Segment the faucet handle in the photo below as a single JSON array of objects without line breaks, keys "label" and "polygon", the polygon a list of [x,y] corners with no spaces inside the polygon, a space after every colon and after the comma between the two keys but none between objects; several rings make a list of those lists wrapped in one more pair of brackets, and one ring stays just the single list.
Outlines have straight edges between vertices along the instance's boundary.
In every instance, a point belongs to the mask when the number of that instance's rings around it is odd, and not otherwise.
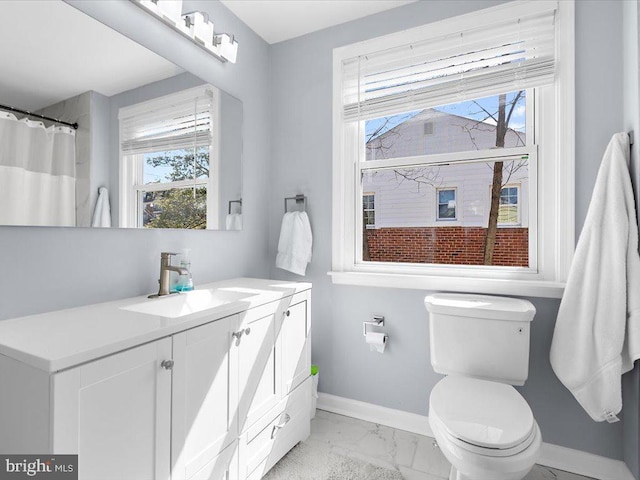
[{"label": "faucet handle", "polygon": [[179,255],[177,254],[179,253],[169,252],[161,252],[161,257],[164,258],[169,258],[171,256]]}]

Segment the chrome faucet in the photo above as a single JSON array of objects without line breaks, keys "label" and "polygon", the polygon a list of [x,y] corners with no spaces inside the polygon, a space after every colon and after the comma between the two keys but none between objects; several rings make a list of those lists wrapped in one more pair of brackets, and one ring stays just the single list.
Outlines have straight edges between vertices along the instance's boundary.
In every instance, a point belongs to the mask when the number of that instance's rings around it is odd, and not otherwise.
[{"label": "chrome faucet", "polygon": [[176,255],[178,253],[162,252],[161,255],[161,260],[159,284],[159,290],[157,294],[149,295],[149,298],[164,296],[171,294],[170,289],[170,272],[173,271],[178,272],[179,275],[188,275],[189,271],[185,268],[171,265],[171,256]]}]

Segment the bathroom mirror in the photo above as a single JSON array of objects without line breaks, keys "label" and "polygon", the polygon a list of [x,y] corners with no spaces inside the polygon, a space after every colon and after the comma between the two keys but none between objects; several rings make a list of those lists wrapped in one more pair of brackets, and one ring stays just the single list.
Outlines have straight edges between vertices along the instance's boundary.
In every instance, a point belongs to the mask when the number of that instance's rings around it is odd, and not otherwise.
[{"label": "bathroom mirror", "polygon": [[60,0],[3,0],[0,4],[0,17],[26,20],[7,23],[0,31],[0,60],[4,68],[0,80],[0,105],[34,113],[78,125],[77,129],[0,107],[0,225],[16,225],[149,228],[240,229],[242,225],[242,102],[186,71]]}]

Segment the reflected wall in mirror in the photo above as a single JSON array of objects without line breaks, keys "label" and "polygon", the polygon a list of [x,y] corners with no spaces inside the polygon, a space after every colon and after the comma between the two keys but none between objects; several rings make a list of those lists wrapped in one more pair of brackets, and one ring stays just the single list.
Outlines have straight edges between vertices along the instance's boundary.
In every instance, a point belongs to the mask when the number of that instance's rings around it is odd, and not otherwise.
[{"label": "reflected wall in mirror", "polygon": [[4,18],[29,18],[32,33],[25,38],[17,21],[0,30],[0,59],[4,67],[0,80],[0,104],[79,125],[77,130],[54,122],[0,108],[0,225],[22,225],[99,227],[240,229],[242,225],[241,181],[242,133],[242,105],[239,100],[178,67],[60,0],[3,0],[0,4],[0,15]]}]

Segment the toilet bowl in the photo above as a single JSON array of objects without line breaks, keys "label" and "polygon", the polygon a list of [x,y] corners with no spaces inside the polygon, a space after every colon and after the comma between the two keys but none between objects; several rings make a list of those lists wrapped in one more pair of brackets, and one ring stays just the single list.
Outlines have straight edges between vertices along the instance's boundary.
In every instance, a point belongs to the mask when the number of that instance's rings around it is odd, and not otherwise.
[{"label": "toilet bowl", "polygon": [[539,457],[541,442],[540,430],[526,401],[512,386],[496,382],[460,376],[448,376],[436,384],[430,395],[429,423],[439,447],[452,466],[449,480],[520,480],[526,476]]}]

